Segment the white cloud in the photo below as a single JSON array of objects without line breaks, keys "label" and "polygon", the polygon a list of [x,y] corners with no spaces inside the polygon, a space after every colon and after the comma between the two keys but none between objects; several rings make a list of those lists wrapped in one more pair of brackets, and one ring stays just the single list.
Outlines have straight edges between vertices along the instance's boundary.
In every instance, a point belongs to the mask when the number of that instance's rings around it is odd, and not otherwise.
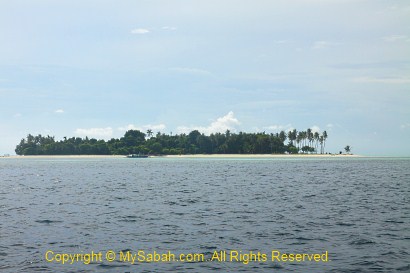
[{"label": "white cloud", "polygon": [[395,84],[403,84],[410,83],[410,78],[402,77],[385,77],[381,78],[373,77],[359,77],[353,79],[353,82],[366,83],[376,83]]},{"label": "white cloud", "polygon": [[17,113],[13,115],[14,118],[18,118],[22,117],[22,114],[21,113]]},{"label": "white cloud", "polygon": [[209,75],[212,73],[206,70],[196,68],[182,67],[173,67],[168,70],[180,73],[182,73],[194,75]]},{"label": "white cloud", "polygon": [[137,28],[130,31],[132,32],[130,33],[135,34],[146,34],[151,32],[147,29],[141,28]]},{"label": "white cloud", "polygon": [[105,127],[107,128],[93,128],[85,129],[79,128],[75,130],[75,135],[80,136],[84,136],[102,138],[108,138],[112,137],[113,131],[114,130],[110,127]]},{"label": "white cloud", "polygon": [[[274,125],[263,127],[264,130],[269,130],[275,132],[285,131],[286,132],[293,131],[295,128],[291,125],[293,124],[289,124],[285,125]],[[321,132],[320,126],[314,125],[309,128],[311,129],[313,133],[316,132]],[[261,130],[256,130],[259,131]]]},{"label": "white cloud", "polygon": [[124,127],[119,127],[118,130],[124,132],[130,130],[138,130],[144,133],[149,129],[153,131],[154,133],[159,131],[163,131],[162,132],[166,129],[166,125],[164,124],[150,124],[139,126],[137,126],[133,124],[130,124]]},{"label": "white cloud", "polygon": [[231,110],[227,115],[224,116],[219,118],[208,126],[205,127],[201,126],[181,126],[177,127],[177,132],[180,133],[188,133],[194,130],[198,130],[198,131],[207,135],[211,135],[209,134],[220,132],[218,133],[223,133],[227,130],[229,130],[235,132],[236,130],[236,126],[240,125],[240,123],[237,118],[235,118],[234,114]]},{"label": "white cloud", "polygon": [[168,30],[173,31],[177,30],[177,27],[169,26],[165,26],[161,28],[164,30]]},{"label": "white cloud", "polygon": [[404,124],[403,124],[399,127],[402,129],[409,129],[410,127],[410,123],[406,123]]},{"label": "white cloud", "polygon": [[263,129],[268,130],[275,132],[285,131],[286,132],[290,131],[294,129],[292,125],[290,124],[286,124],[288,125],[272,125],[264,127],[263,128]]},{"label": "white cloud", "polygon": [[389,35],[391,36],[386,36],[382,38],[384,41],[388,42],[392,42],[403,41],[410,42],[410,40],[408,36],[404,35]]},{"label": "white cloud", "polygon": [[59,114],[64,113],[64,110],[62,109],[58,109],[54,111],[56,112],[55,113]]},{"label": "white cloud", "polygon": [[318,133],[322,131],[321,130],[319,126],[315,125],[309,128],[311,129],[313,133],[318,132]]},{"label": "white cloud", "polygon": [[339,43],[332,42],[326,41],[318,41],[314,42],[314,43],[312,47],[312,49],[323,49],[339,45]]}]

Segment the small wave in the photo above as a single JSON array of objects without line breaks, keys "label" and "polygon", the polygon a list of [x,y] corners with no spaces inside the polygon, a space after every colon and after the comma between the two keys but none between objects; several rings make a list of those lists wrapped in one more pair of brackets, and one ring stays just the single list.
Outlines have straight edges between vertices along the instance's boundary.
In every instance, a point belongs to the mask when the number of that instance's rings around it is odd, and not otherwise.
[{"label": "small wave", "polygon": [[97,266],[104,268],[112,268],[125,267],[129,267],[129,265],[127,264],[106,264],[102,263],[104,264],[100,264]]},{"label": "small wave", "polygon": [[43,224],[47,224],[58,223],[60,223],[64,221],[56,220],[50,220],[47,219],[43,220],[36,220],[35,222]]},{"label": "small wave", "polygon": [[63,242],[51,242],[47,244],[52,245],[58,244]]},{"label": "small wave", "polygon": [[166,200],[165,202],[164,200],[164,204],[170,205],[171,206],[179,204],[178,203],[174,201],[170,201]]},{"label": "small wave", "polygon": [[388,223],[392,223],[403,224],[404,222],[405,221],[397,220],[387,220],[384,222]]},{"label": "small wave", "polygon": [[306,195],[302,197],[304,198],[309,198],[316,197],[316,194],[309,194],[311,195]]},{"label": "small wave", "polygon": [[69,244],[67,245],[63,245],[60,247],[65,248],[80,248],[80,245],[74,244]]},{"label": "small wave", "polygon": [[336,222],[336,225],[341,226],[353,226],[356,224],[352,223],[340,222]]},{"label": "small wave", "polygon": [[350,242],[349,245],[362,245],[371,244],[375,244],[375,242],[370,240],[361,238],[362,239],[358,239]]},{"label": "small wave", "polygon": [[[218,248],[215,246],[206,246],[200,245],[201,250],[202,249],[209,250],[215,250]],[[210,251],[209,253],[211,253]]]},{"label": "small wave", "polygon": [[297,240],[308,241],[315,240],[317,240],[313,238],[299,237],[294,238]]},{"label": "small wave", "polygon": [[328,272],[335,273],[357,273],[366,272],[358,268],[354,268],[356,269],[333,269]]},{"label": "small wave", "polygon": [[118,221],[122,222],[136,222],[138,221],[138,217],[136,216],[131,215],[129,216],[121,217],[123,218]]},{"label": "small wave", "polygon": [[200,226],[207,225],[207,223],[205,222],[201,222],[197,223],[194,223],[191,225],[196,226]]},{"label": "small wave", "polygon": [[25,272],[53,272],[53,270],[48,267],[42,266],[30,266],[25,268]]},{"label": "small wave", "polygon": [[137,222],[137,220],[135,219],[122,219],[117,221],[121,222],[130,223]]},{"label": "small wave", "polygon": [[178,216],[182,216],[186,214],[182,212],[181,212],[172,212],[170,213]]},{"label": "small wave", "polygon": [[283,266],[278,263],[269,263],[266,267],[266,268],[279,269],[283,269]]},{"label": "small wave", "polygon": [[395,270],[399,271],[408,272],[410,271],[410,264],[408,264],[408,265],[400,267]]}]

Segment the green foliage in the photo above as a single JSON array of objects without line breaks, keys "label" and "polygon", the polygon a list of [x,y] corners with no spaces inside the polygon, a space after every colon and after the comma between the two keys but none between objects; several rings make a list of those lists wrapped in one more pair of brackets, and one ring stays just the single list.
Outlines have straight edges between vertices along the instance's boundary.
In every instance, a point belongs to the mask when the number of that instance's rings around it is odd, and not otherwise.
[{"label": "green foliage", "polygon": [[294,146],[290,146],[289,148],[288,146],[288,152],[291,154],[298,154],[299,149]]},{"label": "green foliage", "polygon": [[[275,134],[259,133],[233,133],[228,130],[224,133],[215,133],[207,136],[195,130],[188,134],[172,135],[163,134],[159,132],[154,136],[151,130],[147,130],[147,134],[137,130],[130,130],[125,133],[124,136],[118,139],[113,138],[107,141],[94,139],[74,137],[70,138],[64,137],[63,140],[57,141],[53,137],[40,135],[34,136],[30,134],[17,145],[15,151],[19,155],[118,155],[137,154],[168,155],[191,154],[280,154],[287,153],[296,154],[300,152],[307,153],[317,152],[319,144],[321,153],[324,153],[324,145],[327,138],[327,133],[325,132],[321,135],[314,133],[309,129],[306,131],[298,131],[295,129],[287,133],[283,131]],[[286,140],[290,142],[286,145],[284,144]]]},{"label": "green foliage", "polygon": [[302,152],[305,153],[312,153],[316,150],[312,147],[308,146],[303,146],[302,148]]}]

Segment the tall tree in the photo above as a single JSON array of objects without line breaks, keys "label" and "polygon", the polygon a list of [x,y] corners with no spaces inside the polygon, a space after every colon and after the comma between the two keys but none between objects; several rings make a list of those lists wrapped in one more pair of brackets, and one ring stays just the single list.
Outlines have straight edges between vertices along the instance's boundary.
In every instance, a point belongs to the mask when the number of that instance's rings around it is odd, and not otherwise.
[{"label": "tall tree", "polygon": [[307,131],[307,138],[309,142],[308,146],[311,147],[313,146],[314,135],[311,128],[308,128]]},{"label": "tall tree", "polygon": [[287,137],[286,133],[284,133],[286,132],[282,130],[279,134],[278,136],[279,138],[282,142],[283,143],[286,141]]},{"label": "tall tree", "polygon": [[324,138],[322,134],[319,139],[321,149],[320,152],[322,155],[324,152],[324,146],[323,148]]},{"label": "tall tree", "polygon": [[326,131],[324,131],[322,135],[323,135],[323,152],[324,154],[326,143],[326,141],[328,137],[328,135]]},{"label": "tall tree", "polygon": [[320,134],[317,132],[314,133],[315,145],[315,150],[317,154],[318,144],[319,146]]},{"label": "tall tree", "polygon": [[147,133],[148,138],[151,138],[153,136],[153,132],[150,128],[149,130],[148,128]]},{"label": "tall tree", "polygon": [[290,145],[293,146],[294,146],[294,141],[296,140],[297,136],[297,131],[298,130],[294,129],[293,130],[288,132],[288,138],[290,142]]}]

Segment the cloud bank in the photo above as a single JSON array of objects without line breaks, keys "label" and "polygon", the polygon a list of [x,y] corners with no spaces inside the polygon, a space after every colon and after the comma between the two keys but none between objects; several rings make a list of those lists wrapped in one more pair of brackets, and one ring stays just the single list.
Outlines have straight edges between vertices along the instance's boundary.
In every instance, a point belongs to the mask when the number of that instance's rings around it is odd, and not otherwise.
[{"label": "cloud bank", "polygon": [[159,131],[163,131],[162,132],[166,129],[166,125],[164,124],[150,124],[139,126],[137,126],[133,124],[128,124],[128,125],[123,127],[119,127],[118,130],[124,132],[130,130],[138,130],[144,133],[148,130],[152,130],[154,133]]},{"label": "cloud bank", "polygon": [[86,129],[80,128],[76,129],[74,133],[75,133],[76,136],[86,137],[84,136],[99,138],[108,138],[112,137],[113,131],[114,130],[110,127],[105,127],[107,128],[90,128]]},{"label": "cloud bank", "polygon": [[188,133],[194,130],[198,130],[200,132],[206,134],[204,135],[209,135],[213,133],[223,133],[227,130],[233,131],[233,132],[237,131],[237,130],[236,126],[240,125],[240,124],[239,120],[235,117],[233,112],[231,111],[226,115],[224,116],[219,118],[208,126],[178,126],[177,128],[177,132],[180,133]]},{"label": "cloud bank", "polygon": [[147,29],[141,28],[137,28],[130,31],[132,32],[130,33],[135,34],[146,34],[151,32]]}]

